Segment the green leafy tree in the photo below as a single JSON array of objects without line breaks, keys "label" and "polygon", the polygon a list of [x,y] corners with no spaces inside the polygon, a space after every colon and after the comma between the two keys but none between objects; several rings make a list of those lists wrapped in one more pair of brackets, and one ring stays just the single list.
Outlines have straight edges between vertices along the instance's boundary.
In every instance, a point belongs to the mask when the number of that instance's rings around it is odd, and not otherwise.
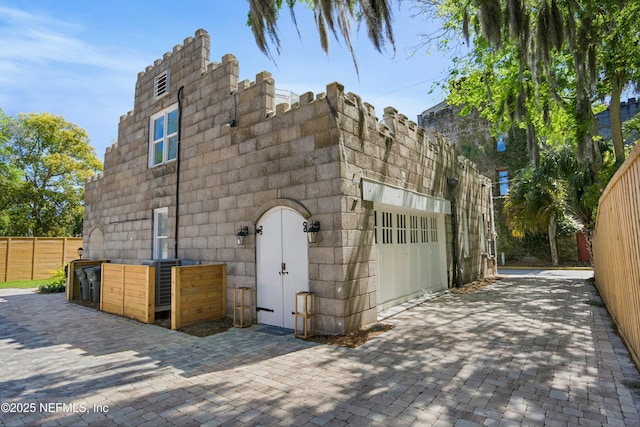
[{"label": "green leafy tree", "polygon": [[15,191],[20,182],[19,174],[15,167],[4,160],[8,154],[9,134],[9,126],[10,118],[6,116],[0,108],[0,200],[0,235],[6,234],[11,222],[7,209],[10,205]]},{"label": "green leafy tree", "polygon": [[[540,131],[549,125],[547,121],[533,120],[530,110],[536,108],[544,118],[552,118],[558,106],[571,118],[571,138],[575,141],[578,158],[597,170],[602,166],[595,136],[598,132],[595,116],[598,98],[611,97],[612,127],[618,160],[623,156],[619,111],[620,97],[623,88],[637,83],[640,60],[637,54],[637,48],[640,37],[640,6],[634,0],[589,0],[581,2],[574,0],[536,0],[529,2],[518,0],[473,0],[466,2],[447,0],[440,2],[427,0],[420,2],[426,9],[437,9],[437,15],[443,19],[445,29],[454,34],[461,35],[474,45],[471,55],[482,58],[495,54],[517,67],[517,96],[512,96],[513,102],[504,104],[492,103],[495,111],[506,111],[525,123],[532,141],[539,139]],[[486,92],[488,104],[492,104],[489,90],[497,87],[489,84]],[[485,66],[481,71],[494,76],[495,70]],[[536,147],[532,147],[532,160],[537,161]],[[513,80],[501,80],[506,84],[513,84]]]},{"label": "green leafy tree", "polygon": [[5,235],[61,236],[78,235],[81,231],[81,219],[83,214],[84,180],[98,171],[102,170],[102,165],[89,141],[87,134],[83,129],[59,116],[48,113],[37,114],[32,113],[5,120],[5,138],[0,155],[1,164],[6,165],[1,174],[3,181],[11,184],[3,199],[1,218],[6,218],[8,223],[3,231]]},{"label": "green leafy tree", "polygon": [[[428,43],[436,39],[443,49],[450,50],[454,41],[464,39],[474,47],[470,54],[475,64],[475,76],[455,69],[451,80],[456,83],[462,76],[485,90],[481,108],[493,111],[496,129],[512,124],[527,130],[532,161],[538,165],[540,141],[548,141],[547,132],[551,128],[567,124],[576,147],[577,157],[597,171],[602,165],[597,144],[596,99],[610,98],[612,134],[618,162],[623,159],[624,153],[619,111],[620,95],[625,87],[636,87],[640,81],[640,56],[636,53],[640,40],[640,3],[635,0],[537,0],[530,1],[518,0],[416,0],[414,4],[420,12],[415,15],[442,22],[442,28],[428,37]],[[351,38],[353,24],[364,22],[370,39],[378,51],[388,42],[393,45],[391,0],[250,0],[249,22],[259,47],[270,57],[269,43],[280,49],[277,21],[283,8],[288,7],[295,23],[294,5],[303,3],[312,9],[323,49],[328,52],[328,35],[341,36],[355,59]],[[467,82],[459,89],[463,93],[471,85]]]}]

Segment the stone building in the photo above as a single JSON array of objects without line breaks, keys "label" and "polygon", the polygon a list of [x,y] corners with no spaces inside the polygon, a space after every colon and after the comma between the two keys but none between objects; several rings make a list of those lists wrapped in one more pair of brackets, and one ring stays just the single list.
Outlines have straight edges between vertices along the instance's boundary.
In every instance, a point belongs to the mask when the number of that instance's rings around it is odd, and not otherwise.
[{"label": "stone building", "polygon": [[138,263],[146,259],[177,258],[227,264],[229,300],[235,287],[251,287],[254,291],[254,310],[260,323],[292,328],[294,293],[309,290],[316,294],[316,330],[328,333],[344,333],[377,320],[377,312],[426,293],[435,292],[494,272],[494,261],[489,252],[493,217],[491,186],[470,161],[461,156],[441,134],[424,130],[392,108],[385,108],[382,120],[377,119],[374,108],[336,83],[328,84],[324,94],[303,93],[293,104],[276,104],[275,82],[267,71],[257,74],[254,81],[239,81],[239,62],[231,55],[225,55],[219,63],[209,63],[210,41],[207,31],[199,30],[138,75],[133,111],[121,117],[117,143],[106,149],[104,171],[85,182],[84,247],[91,258],[103,258],[122,263]]},{"label": "stone building", "polygon": [[[620,107],[620,115],[621,123],[624,123],[633,118],[640,113],[640,99],[630,98],[626,101],[622,101]],[[611,140],[612,136],[611,129],[611,116],[610,109],[608,106],[606,110],[595,115],[598,123],[599,132],[604,140]],[[634,144],[638,140],[638,135],[634,132],[625,139],[625,144],[630,145]]]}]

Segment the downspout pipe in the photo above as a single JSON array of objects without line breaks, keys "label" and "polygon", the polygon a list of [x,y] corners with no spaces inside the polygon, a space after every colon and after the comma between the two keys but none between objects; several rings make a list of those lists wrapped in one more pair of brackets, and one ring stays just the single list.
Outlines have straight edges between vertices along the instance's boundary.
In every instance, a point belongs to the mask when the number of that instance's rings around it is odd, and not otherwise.
[{"label": "downspout pipe", "polygon": [[457,201],[456,192],[458,184],[458,179],[454,177],[455,178],[447,178],[447,184],[451,197],[452,220],[453,232],[454,257],[455,269],[455,280],[454,282],[456,287],[462,287],[462,269],[460,255],[458,223]]},{"label": "downspout pipe", "polygon": [[175,205],[175,219],[174,242],[174,257],[178,259],[178,240],[179,218],[179,202],[180,178],[181,146],[182,138],[181,140],[182,128],[182,98],[184,86],[180,86],[177,96],[178,100],[178,125],[176,161],[176,182]]}]

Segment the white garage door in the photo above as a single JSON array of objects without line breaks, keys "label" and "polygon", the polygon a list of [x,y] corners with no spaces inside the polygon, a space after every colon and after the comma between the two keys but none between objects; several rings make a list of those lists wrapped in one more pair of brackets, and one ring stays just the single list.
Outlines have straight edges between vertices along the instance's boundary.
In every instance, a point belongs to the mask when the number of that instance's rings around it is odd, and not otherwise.
[{"label": "white garage door", "polygon": [[377,294],[379,310],[383,310],[429,292],[447,289],[444,219],[444,214],[432,214],[417,210],[408,210],[374,203],[375,240],[377,259]]}]

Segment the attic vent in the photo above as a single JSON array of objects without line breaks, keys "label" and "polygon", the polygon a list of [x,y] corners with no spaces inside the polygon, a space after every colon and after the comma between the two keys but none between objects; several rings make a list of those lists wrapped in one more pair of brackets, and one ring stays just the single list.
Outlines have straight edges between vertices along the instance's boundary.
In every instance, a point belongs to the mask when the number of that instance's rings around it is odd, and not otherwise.
[{"label": "attic vent", "polygon": [[159,75],[155,77],[154,82],[154,98],[160,97],[168,92],[169,88],[169,74],[167,69]]}]

